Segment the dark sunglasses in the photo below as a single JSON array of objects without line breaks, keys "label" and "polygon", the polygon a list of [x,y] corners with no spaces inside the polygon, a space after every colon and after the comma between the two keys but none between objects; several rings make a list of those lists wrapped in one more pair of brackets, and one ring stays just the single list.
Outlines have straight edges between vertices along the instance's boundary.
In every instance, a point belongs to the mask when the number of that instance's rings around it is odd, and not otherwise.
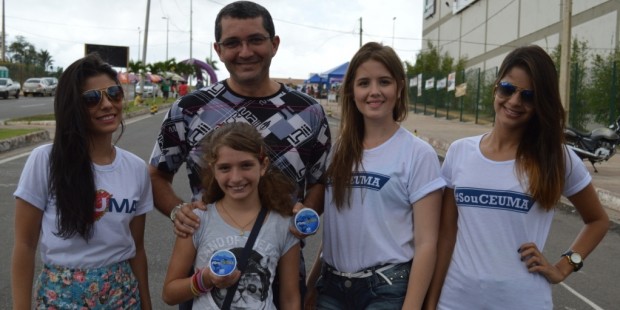
[{"label": "dark sunglasses", "polygon": [[508,82],[502,81],[497,84],[495,88],[497,95],[503,98],[507,98],[512,97],[515,92],[520,93],[520,97],[523,102],[530,103],[534,103],[534,91],[518,87]]},{"label": "dark sunglasses", "polygon": [[116,85],[103,89],[98,89],[85,91],[82,95],[82,97],[86,105],[90,107],[93,107],[99,104],[102,100],[104,92],[109,100],[113,102],[117,102],[122,100],[124,95],[122,87],[117,85]]}]

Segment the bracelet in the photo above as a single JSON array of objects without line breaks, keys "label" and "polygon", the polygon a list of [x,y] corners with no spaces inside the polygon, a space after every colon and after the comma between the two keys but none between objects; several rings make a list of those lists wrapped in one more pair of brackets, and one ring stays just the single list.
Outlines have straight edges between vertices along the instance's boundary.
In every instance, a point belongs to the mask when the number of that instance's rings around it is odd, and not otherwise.
[{"label": "bracelet", "polygon": [[203,293],[207,293],[211,291],[213,289],[213,285],[212,287],[207,287],[204,282],[204,277],[203,275],[205,271],[204,267],[203,269],[200,269],[198,279],[198,286]]},{"label": "bracelet", "polygon": [[196,297],[200,296],[201,295],[195,284],[196,280],[196,274],[194,274],[191,279],[190,282],[190,290],[192,294]]},{"label": "bracelet", "polygon": [[170,220],[174,223],[176,216],[178,212],[183,206],[185,203],[183,202],[173,208],[170,213]]},{"label": "bracelet", "polygon": [[202,269],[193,274],[191,278],[190,285],[190,290],[195,297],[197,297],[203,294],[205,294],[211,291],[212,287],[210,288],[206,288],[203,278],[203,270],[205,269]]}]

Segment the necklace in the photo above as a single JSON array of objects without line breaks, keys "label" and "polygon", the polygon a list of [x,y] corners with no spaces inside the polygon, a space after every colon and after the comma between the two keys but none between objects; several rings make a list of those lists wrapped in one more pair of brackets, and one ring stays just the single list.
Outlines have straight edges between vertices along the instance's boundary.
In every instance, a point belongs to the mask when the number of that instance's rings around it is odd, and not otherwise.
[{"label": "necklace", "polygon": [[224,212],[229,218],[237,227],[235,228],[239,228],[239,235],[242,236],[245,234],[245,229],[256,220],[257,214],[256,217],[246,224],[245,225],[241,225],[236,221],[235,220],[227,210],[224,205],[223,200],[220,200],[220,202],[221,208]]}]

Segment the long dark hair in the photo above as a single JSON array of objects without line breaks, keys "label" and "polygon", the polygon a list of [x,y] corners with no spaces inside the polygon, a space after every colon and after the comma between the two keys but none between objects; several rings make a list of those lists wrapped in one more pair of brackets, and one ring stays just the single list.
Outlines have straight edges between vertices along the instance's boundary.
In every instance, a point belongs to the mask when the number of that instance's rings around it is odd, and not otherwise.
[{"label": "long dark hair", "polygon": [[397,122],[403,121],[407,115],[408,94],[405,85],[406,76],[401,60],[392,48],[375,42],[369,42],[362,46],[353,57],[347,69],[341,89],[340,103],[342,108],[342,119],[340,124],[339,137],[332,150],[334,154],[330,165],[326,173],[328,179],[333,185],[333,199],[338,209],[349,201],[350,195],[349,186],[353,171],[358,169],[362,162],[363,148],[363,142],[365,131],[363,116],[356,106],[354,96],[354,85],[357,69],[364,63],[370,60],[382,63],[397,83],[398,89],[398,98],[392,113],[393,120]]},{"label": "long dark hair", "polygon": [[516,159],[516,170],[522,181],[526,175],[528,182],[528,192],[544,209],[551,210],[560,198],[564,186],[565,168],[565,153],[563,132],[566,121],[566,115],[560,99],[558,75],[554,63],[548,54],[541,48],[535,45],[531,45],[518,48],[509,53],[501,64],[496,84],[513,68],[517,67],[525,70],[531,80],[534,93],[534,115],[527,124],[517,150]]},{"label": "long dark hair", "polygon": [[[230,123],[222,126],[214,130],[206,136],[202,142],[205,162],[210,164],[203,169],[203,202],[208,203],[212,203],[223,198],[224,193],[215,179],[214,174],[213,167],[218,158],[218,151],[220,147],[226,146],[234,150],[252,154],[261,164],[267,155],[267,146],[259,132],[252,125],[245,123]],[[261,205],[271,210],[273,210],[285,216],[292,215],[292,208],[294,204],[293,195],[296,189],[296,185],[279,170],[270,164],[265,173],[260,179],[258,189]]]},{"label": "long dark hair", "polygon": [[[50,156],[50,191],[56,200],[57,210],[56,218],[58,231],[56,235],[63,238],[71,238],[77,233],[87,241],[92,237],[95,211],[95,198],[96,192],[92,160],[89,153],[91,142],[90,129],[90,119],[88,109],[82,98],[85,84],[89,78],[104,74],[120,85],[116,72],[96,54],[90,54],[71,64],[60,77],[54,101],[54,108],[56,125],[54,140]],[[121,132],[118,139],[124,130],[124,124],[121,123]]]}]

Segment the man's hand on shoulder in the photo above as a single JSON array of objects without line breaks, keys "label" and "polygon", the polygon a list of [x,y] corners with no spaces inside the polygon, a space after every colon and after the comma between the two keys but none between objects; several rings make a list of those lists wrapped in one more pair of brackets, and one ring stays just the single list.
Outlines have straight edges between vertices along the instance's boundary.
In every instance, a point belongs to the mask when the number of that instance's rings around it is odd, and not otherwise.
[{"label": "man's hand on shoulder", "polygon": [[200,222],[200,218],[192,211],[195,209],[207,210],[206,205],[201,201],[196,201],[189,203],[183,203],[177,206],[171,213],[171,219],[174,224],[174,232],[178,237],[182,238],[186,238],[193,235],[195,231],[199,228]]}]

